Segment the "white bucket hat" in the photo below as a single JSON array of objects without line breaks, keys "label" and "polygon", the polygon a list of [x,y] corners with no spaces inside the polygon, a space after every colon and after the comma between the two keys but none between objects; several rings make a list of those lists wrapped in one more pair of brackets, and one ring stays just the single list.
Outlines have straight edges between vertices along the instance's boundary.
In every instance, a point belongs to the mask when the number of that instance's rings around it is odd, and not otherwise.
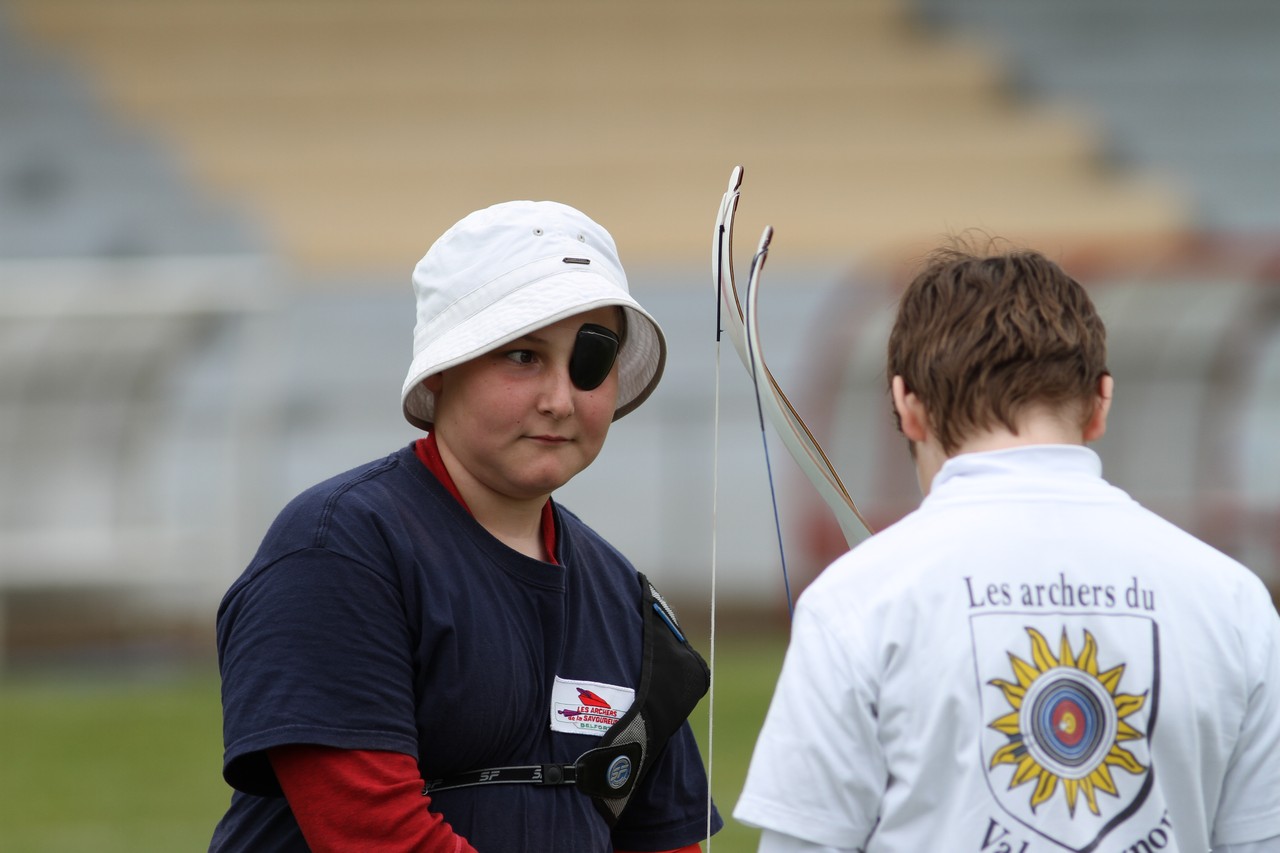
[{"label": "white bucket hat", "polygon": [[434,395],[421,384],[425,378],[478,356],[537,329],[579,313],[610,305],[622,306],[626,313],[626,338],[618,354],[619,394],[614,421],[638,407],[656,387],[665,366],[666,342],[657,321],[631,297],[613,239],[606,230],[575,208],[551,201],[510,201],[473,212],[444,233],[417,264],[412,279],[417,305],[412,361],[401,392],[405,419],[418,428],[430,429],[434,421]]}]

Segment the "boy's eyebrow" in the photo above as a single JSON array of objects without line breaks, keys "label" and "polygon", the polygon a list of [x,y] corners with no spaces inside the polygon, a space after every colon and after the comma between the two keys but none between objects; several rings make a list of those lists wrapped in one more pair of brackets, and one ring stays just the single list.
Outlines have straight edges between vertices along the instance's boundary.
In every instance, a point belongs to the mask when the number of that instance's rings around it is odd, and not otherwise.
[{"label": "boy's eyebrow", "polygon": [[508,342],[507,346],[515,345],[524,342],[539,344],[545,344],[548,339],[538,334],[539,330],[535,330],[518,337]]}]

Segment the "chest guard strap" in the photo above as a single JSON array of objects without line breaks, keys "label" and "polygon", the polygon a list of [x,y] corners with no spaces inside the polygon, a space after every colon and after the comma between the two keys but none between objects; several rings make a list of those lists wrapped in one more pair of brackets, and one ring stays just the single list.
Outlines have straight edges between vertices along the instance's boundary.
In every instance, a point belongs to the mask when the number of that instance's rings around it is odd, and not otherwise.
[{"label": "chest guard strap", "polygon": [[636,788],[668,743],[710,687],[710,670],[700,654],[690,645],[680,629],[672,609],[643,574],[639,574],[643,620],[642,658],[640,679],[631,708],[601,736],[601,745],[584,753],[572,764],[524,765],[473,771],[427,782],[423,791],[424,796],[439,790],[490,784],[532,784],[542,786],[571,785],[592,798],[595,806],[611,827],[615,824]]}]

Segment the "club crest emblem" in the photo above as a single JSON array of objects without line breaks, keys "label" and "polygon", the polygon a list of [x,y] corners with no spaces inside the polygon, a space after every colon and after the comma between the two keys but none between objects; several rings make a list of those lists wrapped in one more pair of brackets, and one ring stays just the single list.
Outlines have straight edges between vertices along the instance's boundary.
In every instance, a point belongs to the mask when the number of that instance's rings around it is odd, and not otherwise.
[{"label": "club crest emblem", "polygon": [[1157,625],[1147,617],[1124,615],[1003,614],[976,614],[971,621],[981,703],[983,769],[992,794],[1006,812],[1029,829],[1069,849],[1085,853],[1095,848],[1107,833],[1143,806],[1153,781],[1149,744],[1155,724],[1159,690],[1159,654]]}]

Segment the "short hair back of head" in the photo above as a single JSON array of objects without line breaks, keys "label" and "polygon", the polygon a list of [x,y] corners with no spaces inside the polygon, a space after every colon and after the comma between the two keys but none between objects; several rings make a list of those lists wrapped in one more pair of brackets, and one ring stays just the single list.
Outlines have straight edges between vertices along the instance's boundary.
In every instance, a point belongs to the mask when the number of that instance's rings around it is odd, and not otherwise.
[{"label": "short hair back of head", "polygon": [[901,376],[906,387],[924,404],[931,430],[948,454],[974,433],[1001,425],[1016,433],[1019,417],[1030,408],[1046,407],[1086,422],[1103,376],[1107,374],[1105,327],[1084,287],[1039,252],[1025,250],[980,254],[960,247],[935,250],[902,295],[888,345],[888,377]]}]

